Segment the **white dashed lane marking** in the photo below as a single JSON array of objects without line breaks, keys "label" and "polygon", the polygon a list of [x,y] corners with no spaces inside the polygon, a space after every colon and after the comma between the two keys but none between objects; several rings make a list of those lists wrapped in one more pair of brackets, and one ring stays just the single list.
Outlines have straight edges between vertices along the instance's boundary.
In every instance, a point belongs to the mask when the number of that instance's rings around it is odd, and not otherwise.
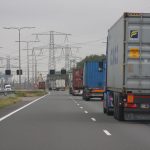
[{"label": "white dashed lane marking", "polygon": [[84,111],[85,114],[88,114],[88,111]]},{"label": "white dashed lane marking", "polygon": [[110,132],[107,130],[103,130],[103,131],[107,136],[111,136]]},{"label": "white dashed lane marking", "polygon": [[96,122],[96,119],[95,118],[91,118],[92,121],[95,122]]}]

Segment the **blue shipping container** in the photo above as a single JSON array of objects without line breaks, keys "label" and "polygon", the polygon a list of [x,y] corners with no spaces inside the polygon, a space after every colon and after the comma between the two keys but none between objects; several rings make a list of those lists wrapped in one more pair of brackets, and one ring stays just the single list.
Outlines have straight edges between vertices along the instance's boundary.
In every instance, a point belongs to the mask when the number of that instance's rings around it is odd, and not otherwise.
[{"label": "blue shipping container", "polygon": [[85,88],[100,88],[104,89],[106,80],[106,62],[104,61],[87,61],[84,65],[83,80],[83,84]]}]

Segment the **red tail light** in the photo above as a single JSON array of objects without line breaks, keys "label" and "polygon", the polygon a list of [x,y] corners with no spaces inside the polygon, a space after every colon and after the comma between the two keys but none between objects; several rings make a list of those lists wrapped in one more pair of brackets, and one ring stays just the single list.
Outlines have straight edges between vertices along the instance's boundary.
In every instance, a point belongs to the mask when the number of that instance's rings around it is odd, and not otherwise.
[{"label": "red tail light", "polygon": [[134,95],[130,94],[128,94],[127,99],[127,103],[131,103],[129,104],[134,103]]}]

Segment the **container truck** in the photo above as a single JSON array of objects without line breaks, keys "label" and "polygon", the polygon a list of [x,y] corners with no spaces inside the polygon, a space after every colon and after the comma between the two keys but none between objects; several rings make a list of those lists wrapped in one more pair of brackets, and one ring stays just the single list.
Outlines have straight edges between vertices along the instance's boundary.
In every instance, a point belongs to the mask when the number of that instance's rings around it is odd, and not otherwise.
[{"label": "container truck", "polygon": [[72,73],[73,78],[72,83],[72,93],[74,96],[78,95],[82,95],[83,91],[83,69],[82,68],[78,69],[80,68],[74,68],[73,71],[73,75]]},{"label": "container truck", "polygon": [[133,120],[150,119],[150,13],[126,13],[108,30],[107,45],[107,56],[106,87],[106,91],[104,95],[104,113],[109,113],[113,110],[114,116],[117,120],[122,120],[126,119]]},{"label": "container truck", "polygon": [[56,82],[56,90],[65,90],[66,84],[64,79],[57,79]]},{"label": "container truck", "polygon": [[54,80],[50,80],[49,83],[48,88],[49,86],[49,90],[56,90],[56,81]]},{"label": "container truck", "polygon": [[40,81],[42,82],[38,82],[38,89],[45,89],[46,87],[46,85],[44,81]]},{"label": "container truck", "polygon": [[106,65],[105,61],[87,61],[87,63],[86,61],[84,65],[83,76],[83,85],[84,89],[83,90],[83,99],[87,100],[86,101],[90,100],[90,98],[99,98],[103,99],[104,94],[105,90],[105,86],[106,70]]},{"label": "container truck", "polygon": [[[48,74],[47,77],[47,86],[49,89],[50,90],[59,90],[61,88],[63,90],[65,89],[68,84],[68,79],[69,81],[68,76],[68,74],[64,74],[65,72],[64,71],[66,70],[61,70],[61,72],[55,72],[55,74]],[[63,74],[61,74],[62,71]]]}]

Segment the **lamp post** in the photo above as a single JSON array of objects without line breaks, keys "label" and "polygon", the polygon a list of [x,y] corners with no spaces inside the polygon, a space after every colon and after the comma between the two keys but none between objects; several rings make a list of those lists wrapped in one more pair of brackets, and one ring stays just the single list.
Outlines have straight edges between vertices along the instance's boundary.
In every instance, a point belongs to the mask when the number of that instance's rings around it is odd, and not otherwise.
[{"label": "lamp post", "polygon": [[21,30],[26,29],[31,29],[36,27],[5,27],[2,29],[11,29],[18,30],[19,34],[19,42],[18,40],[19,44],[19,86],[21,89],[21,39],[20,41],[21,35]]},{"label": "lamp post", "polygon": [[[36,41],[19,41],[22,42],[26,43],[27,47],[26,49],[23,49],[27,51],[27,82],[28,86],[27,86],[29,89],[30,85],[29,87],[30,83],[30,76],[29,63],[29,50],[32,50],[30,49],[29,48],[29,44],[32,43],[41,42],[39,41],[34,40]],[[18,42],[17,40],[16,42]]]}]

